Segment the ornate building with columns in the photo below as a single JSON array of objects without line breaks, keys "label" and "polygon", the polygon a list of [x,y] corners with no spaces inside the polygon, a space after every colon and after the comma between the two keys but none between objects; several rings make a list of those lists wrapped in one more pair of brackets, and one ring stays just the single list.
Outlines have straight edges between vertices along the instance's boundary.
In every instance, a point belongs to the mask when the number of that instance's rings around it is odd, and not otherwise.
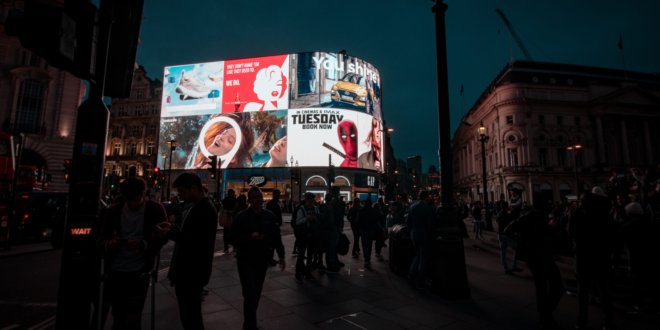
[{"label": "ornate building with columns", "polygon": [[587,189],[596,185],[604,186],[613,170],[627,171],[632,167],[657,169],[660,161],[660,75],[565,64],[517,61],[506,66],[482,94],[476,103],[462,119],[453,139],[454,178],[457,192],[472,200],[482,200],[482,150],[478,130],[481,125],[486,128],[487,139],[485,146],[487,189],[489,201],[495,201],[512,189],[521,191],[523,200],[536,206],[574,196],[577,188]]},{"label": "ornate building with columns", "polygon": [[140,66],[134,72],[130,95],[127,99],[114,98],[110,107],[110,120],[105,153],[106,157],[104,169],[105,188],[108,188],[125,178],[131,176],[144,177],[149,183],[157,162],[161,97],[162,93],[162,82],[157,79],[153,80],[148,77],[144,68]]}]

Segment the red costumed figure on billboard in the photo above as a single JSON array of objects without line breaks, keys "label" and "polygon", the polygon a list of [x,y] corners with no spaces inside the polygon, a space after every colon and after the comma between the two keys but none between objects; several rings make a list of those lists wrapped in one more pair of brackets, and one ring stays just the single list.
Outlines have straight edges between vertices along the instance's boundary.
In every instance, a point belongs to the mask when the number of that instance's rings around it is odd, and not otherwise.
[{"label": "red costumed figure on billboard", "polygon": [[344,150],[345,154],[344,160],[341,164],[341,167],[351,167],[355,168],[358,164],[357,159],[358,146],[357,141],[358,131],[357,133],[357,128],[354,122],[349,120],[344,120],[338,124],[337,132],[340,142]]}]

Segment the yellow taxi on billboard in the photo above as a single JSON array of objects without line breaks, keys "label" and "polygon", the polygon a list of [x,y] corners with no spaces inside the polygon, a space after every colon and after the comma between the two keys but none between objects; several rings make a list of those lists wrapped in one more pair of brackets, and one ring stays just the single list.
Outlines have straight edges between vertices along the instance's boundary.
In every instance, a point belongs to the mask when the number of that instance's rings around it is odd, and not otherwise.
[{"label": "yellow taxi on billboard", "polygon": [[366,107],[368,94],[365,77],[355,73],[347,73],[345,76],[335,83],[331,89],[331,97],[334,103],[347,103],[359,107]]}]

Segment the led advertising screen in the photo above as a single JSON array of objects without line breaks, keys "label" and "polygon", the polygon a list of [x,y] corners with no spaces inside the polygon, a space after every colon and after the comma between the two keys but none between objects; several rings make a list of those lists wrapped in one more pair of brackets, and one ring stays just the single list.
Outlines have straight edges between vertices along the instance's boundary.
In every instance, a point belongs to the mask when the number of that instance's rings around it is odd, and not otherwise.
[{"label": "led advertising screen", "polygon": [[359,59],[338,54],[313,52],[165,67],[160,130],[159,167],[169,169],[170,141],[176,141],[171,160],[171,169],[202,169],[208,167],[209,156],[218,155],[220,168],[287,167],[293,164],[297,166],[328,166],[329,161],[335,166],[383,171],[382,123],[380,75],[372,65]]}]

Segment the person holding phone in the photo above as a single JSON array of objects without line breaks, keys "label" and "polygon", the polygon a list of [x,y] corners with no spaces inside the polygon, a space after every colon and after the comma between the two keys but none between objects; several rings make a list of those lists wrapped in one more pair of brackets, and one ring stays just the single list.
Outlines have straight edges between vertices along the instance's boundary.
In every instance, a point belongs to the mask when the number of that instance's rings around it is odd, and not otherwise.
[{"label": "person holding phone", "polygon": [[[164,229],[168,223],[168,217],[162,204],[146,199],[146,182],[140,178],[132,177],[123,181],[120,185],[121,201],[108,209],[102,220],[101,232],[98,244],[104,251],[108,278],[105,287],[106,291],[104,295],[109,301],[104,306],[112,305],[113,329],[140,329],[143,308],[149,284],[149,276],[161,247],[167,242]],[[105,319],[106,309],[103,314]]]}]

